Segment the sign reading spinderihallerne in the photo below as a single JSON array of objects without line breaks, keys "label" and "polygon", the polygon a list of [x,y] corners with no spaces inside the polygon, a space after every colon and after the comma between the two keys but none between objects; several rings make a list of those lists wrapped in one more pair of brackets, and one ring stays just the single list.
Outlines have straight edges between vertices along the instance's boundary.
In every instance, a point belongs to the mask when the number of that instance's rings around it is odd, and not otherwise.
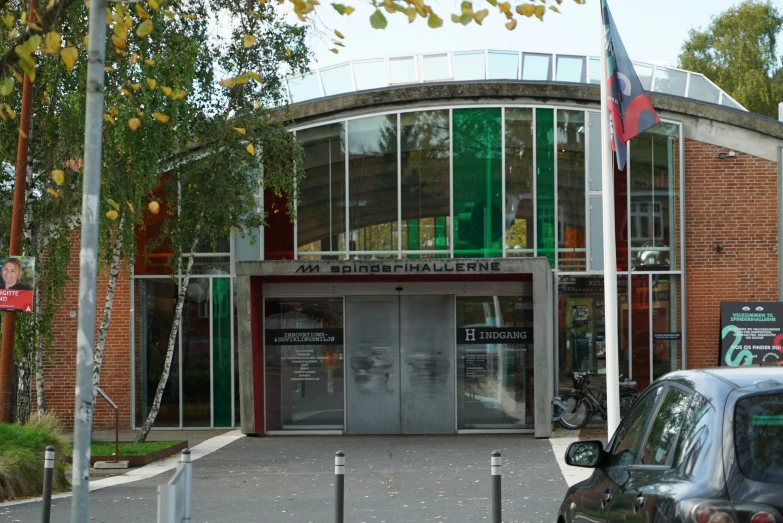
[{"label": "sign reading spinderihallerne", "polygon": [[0,288],[0,311],[32,312],[35,262],[35,257],[11,256],[0,256],[0,264],[2,264],[2,288]]},{"label": "sign reading spinderihallerne", "polygon": [[772,364],[777,363],[783,363],[783,303],[777,302],[722,302],[721,307],[721,339],[720,366],[734,366],[764,363]]}]

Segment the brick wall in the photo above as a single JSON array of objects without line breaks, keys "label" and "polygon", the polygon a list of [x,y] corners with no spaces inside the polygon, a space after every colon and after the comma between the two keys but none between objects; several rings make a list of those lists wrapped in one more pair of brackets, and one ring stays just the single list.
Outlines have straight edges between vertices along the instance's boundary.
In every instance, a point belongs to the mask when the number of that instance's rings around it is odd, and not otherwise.
[{"label": "brick wall", "polygon": [[[78,312],[79,268],[79,232],[73,234],[68,273],[71,280],[66,285],[64,302],[55,319],[55,335],[53,351],[47,357],[44,366],[47,408],[61,419],[65,427],[72,427],[75,392],[75,376],[77,327],[78,317],[71,318],[70,311]],[[101,377],[101,388],[119,407],[119,423],[121,429],[130,427],[131,384],[130,359],[130,281],[128,267],[122,267],[115,289],[114,303],[110,327],[106,342]],[[96,401],[94,428],[114,428],[114,411],[102,398]],[[102,316],[108,279],[107,274],[100,274],[97,289],[96,340]]]},{"label": "brick wall", "polygon": [[[720,323],[720,301],[778,301],[777,208],[777,164],[739,152],[737,157],[717,158],[717,154],[728,150],[692,140],[685,140],[685,168],[687,324],[687,361],[689,369],[717,365]],[[712,249],[717,242],[726,250],[718,254]]]}]

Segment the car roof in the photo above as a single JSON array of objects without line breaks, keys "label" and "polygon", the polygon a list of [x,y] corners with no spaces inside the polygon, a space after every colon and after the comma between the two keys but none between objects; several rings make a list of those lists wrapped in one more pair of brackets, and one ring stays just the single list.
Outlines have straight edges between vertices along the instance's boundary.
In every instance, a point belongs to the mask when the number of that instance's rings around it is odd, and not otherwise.
[{"label": "car roof", "polygon": [[706,375],[716,378],[736,388],[741,388],[750,387],[765,381],[778,381],[782,390],[783,388],[783,366],[764,366],[752,365],[750,366],[726,367],[681,371],[675,372],[664,377],[664,379],[668,379],[676,381],[690,381],[689,378],[693,378],[700,374],[702,378]]}]

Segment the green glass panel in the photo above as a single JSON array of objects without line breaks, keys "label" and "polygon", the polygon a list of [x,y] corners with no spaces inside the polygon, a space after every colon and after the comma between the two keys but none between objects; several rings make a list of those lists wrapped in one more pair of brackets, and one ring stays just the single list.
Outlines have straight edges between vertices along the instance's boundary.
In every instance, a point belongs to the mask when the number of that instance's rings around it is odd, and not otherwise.
[{"label": "green glass panel", "polygon": [[[415,219],[407,220],[407,250],[420,250],[419,225],[419,220]],[[411,258],[418,258],[414,255],[410,255]]]},{"label": "green glass panel", "polygon": [[502,257],[502,183],[501,109],[497,108],[479,109],[454,109],[453,114],[453,184],[455,257]]},{"label": "green glass panel", "polygon": [[536,109],[536,182],[537,254],[548,259],[553,269],[555,264],[555,205],[554,146],[555,140],[554,109]]},{"label": "green glass panel", "polygon": [[226,278],[213,278],[212,282],[213,286],[213,313],[212,317],[213,329],[213,397],[214,427],[232,427],[231,414],[231,361],[232,357],[231,344],[231,309],[230,280]]},{"label": "green glass panel", "polygon": [[447,248],[447,217],[435,217],[435,245],[437,250],[443,250]]}]

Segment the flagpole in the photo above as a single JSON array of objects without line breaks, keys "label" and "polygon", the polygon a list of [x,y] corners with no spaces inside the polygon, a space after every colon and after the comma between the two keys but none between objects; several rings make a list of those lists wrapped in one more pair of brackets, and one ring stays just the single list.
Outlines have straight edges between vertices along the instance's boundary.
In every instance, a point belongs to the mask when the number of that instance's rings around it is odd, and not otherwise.
[{"label": "flagpole", "polygon": [[603,215],[604,285],[606,364],[607,409],[607,436],[610,440],[620,421],[619,397],[619,362],[618,339],[617,280],[615,237],[614,182],[614,167],[612,154],[608,100],[607,67],[607,56],[605,32],[605,25],[602,19],[601,28],[600,66],[602,73],[600,85],[601,107],[601,139]]}]

